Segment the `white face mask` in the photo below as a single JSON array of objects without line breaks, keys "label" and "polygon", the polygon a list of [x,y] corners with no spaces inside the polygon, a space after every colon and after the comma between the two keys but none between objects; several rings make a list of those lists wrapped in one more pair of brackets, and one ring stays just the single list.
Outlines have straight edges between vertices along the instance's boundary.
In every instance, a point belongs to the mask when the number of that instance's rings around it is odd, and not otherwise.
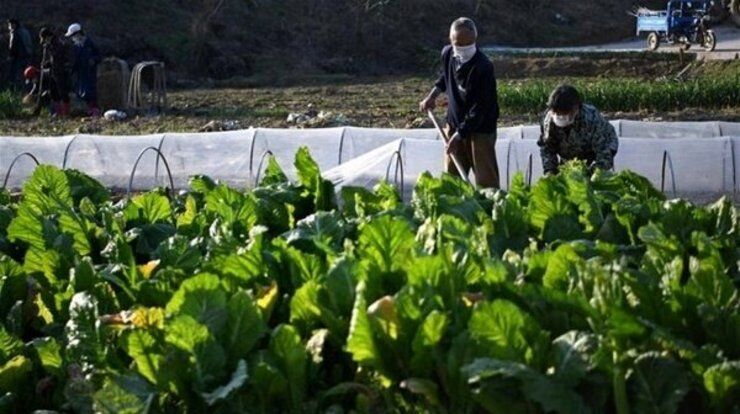
[{"label": "white face mask", "polygon": [[453,56],[460,59],[462,63],[464,63],[472,59],[476,52],[478,47],[474,44],[467,46],[461,46],[463,47],[453,45]]},{"label": "white face mask", "polygon": [[557,127],[564,128],[570,126],[574,123],[575,119],[575,115],[571,114],[567,115],[560,115],[555,113],[551,113],[552,119],[554,123]]},{"label": "white face mask", "polygon": [[72,37],[72,40],[75,45],[80,46],[84,43],[84,37],[82,36],[77,35]]}]

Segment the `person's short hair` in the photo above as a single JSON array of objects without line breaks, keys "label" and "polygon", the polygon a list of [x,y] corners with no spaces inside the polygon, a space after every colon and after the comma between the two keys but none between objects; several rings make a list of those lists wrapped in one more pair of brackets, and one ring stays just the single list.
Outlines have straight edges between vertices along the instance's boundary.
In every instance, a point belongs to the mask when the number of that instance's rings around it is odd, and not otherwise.
[{"label": "person's short hair", "polygon": [[451,26],[451,32],[455,32],[463,29],[468,31],[472,33],[477,39],[478,33],[477,28],[475,23],[472,19],[465,17],[461,17],[454,21]]},{"label": "person's short hair", "polygon": [[580,94],[574,86],[566,85],[559,85],[551,94],[547,102],[548,109],[558,113],[563,113],[572,111],[574,108],[579,107],[582,103],[582,99]]}]

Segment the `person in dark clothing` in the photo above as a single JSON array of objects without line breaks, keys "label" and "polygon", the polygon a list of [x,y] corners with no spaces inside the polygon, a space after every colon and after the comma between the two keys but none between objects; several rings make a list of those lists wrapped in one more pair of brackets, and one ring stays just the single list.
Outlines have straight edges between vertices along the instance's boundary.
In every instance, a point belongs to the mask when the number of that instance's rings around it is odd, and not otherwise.
[{"label": "person in dark clothing", "polygon": [[30,34],[26,28],[16,19],[7,20],[9,36],[7,62],[7,71],[4,77],[4,84],[9,87],[16,89],[22,89],[21,75],[33,56],[33,47]]},{"label": "person in dark clothing", "polygon": [[48,28],[42,28],[39,35],[41,45],[43,50],[41,68],[45,77],[48,72],[50,83],[53,87],[50,92],[53,104],[52,113],[58,116],[65,116],[69,115],[70,108],[69,85],[69,78],[67,72],[67,52],[64,46],[58,37]]},{"label": "person in dark clothing", "polygon": [[444,92],[448,101],[446,129],[450,138],[447,144],[446,168],[449,173],[459,175],[450,158],[450,154],[455,154],[467,173],[472,168],[478,185],[484,188],[499,188],[499,174],[496,160],[495,147],[499,109],[497,94],[497,85],[493,64],[476,46],[477,36],[477,29],[474,22],[467,18],[461,18],[452,23],[450,34],[450,45],[445,47],[442,52],[443,72],[430,93],[420,104],[420,110],[425,111],[436,108],[436,98]]},{"label": "person in dark clothing", "polygon": [[97,66],[102,60],[101,54],[93,42],[84,32],[80,24],[75,23],[69,26],[66,37],[71,39],[74,45],[74,61],[72,65],[72,73],[76,79],[75,88],[75,93],[87,103],[89,115],[97,117],[100,113],[97,103]]}]

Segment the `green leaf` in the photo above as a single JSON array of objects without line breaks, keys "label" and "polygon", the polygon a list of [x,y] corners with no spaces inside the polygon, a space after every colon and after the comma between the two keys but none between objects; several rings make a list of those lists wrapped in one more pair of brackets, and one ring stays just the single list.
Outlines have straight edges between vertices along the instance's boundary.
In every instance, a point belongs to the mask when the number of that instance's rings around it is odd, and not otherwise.
[{"label": "green leaf", "polygon": [[165,341],[186,354],[190,363],[190,376],[198,392],[205,392],[218,382],[222,378],[226,362],[224,352],[206,326],[201,324],[190,316],[185,315],[174,318],[165,325]]},{"label": "green leaf", "polygon": [[169,199],[165,196],[156,191],[152,191],[135,196],[131,199],[125,209],[125,214],[127,221],[133,221],[139,224],[152,224],[160,222],[170,223],[172,219],[172,211],[170,205]]},{"label": "green leaf", "polygon": [[68,180],[70,188],[70,193],[73,199],[74,205],[79,205],[82,199],[86,198],[96,205],[100,205],[108,201],[110,197],[110,191],[99,182],[80,171],[72,169],[67,169],[63,171]]},{"label": "green leaf", "polygon": [[740,393],[740,361],[730,361],[712,366],[706,370],[703,376],[704,385],[711,397],[714,405],[722,406],[726,399],[726,406],[731,403],[733,398],[737,402],[740,398],[737,393]]},{"label": "green leaf", "polygon": [[352,359],[360,365],[369,367],[378,366],[378,360],[379,356],[374,339],[367,313],[367,304],[364,295],[364,282],[359,282],[356,291],[355,302],[350,323],[349,335],[347,339],[346,350],[352,355]]},{"label": "green leaf", "polygon": [[229,255],[216,260],[209,269],[231,279],[237,281],[238,285],[246,287],[251,285],[247,284],[254,279],[261,277],[266,271],[266,264],[264,263],[263,252],[259,249],[251,248],[245,252]]},{"label": "green leaf", "polygon": [[23,349],[23,342],[18,338],[8,332],[0,325],[0,363],[4,363],[13,357],[21,353]]},{"label": "green leaf", "polygon": [[279,371],[270,355],[265,351],[260,351],[250,364],[250,384],[254,391],[255,396],[260,402],[262,407],[269,407],[273,409],[280,408],[287,412],[293,399],[285,398],[289,391],[288,379]]},{"label": "green leaf", "polygon": [[322,326],[327,328],[338,338],[343,338],[347,332],[347,322],[338,318],[340,317],[331,307],[330,297],[325,284],[314,280],[310,280],[297,290],[291,299],[290,306],[291,313],[290,317],[290,321],[300,328],[302,332],[309,332],[313,329]]},{"label": "green leaf", "polygon": [[511,378],[516,379],[521,392],[526,398],[539,404],[544,412],[573,413],[583,413],[588,412],[582,399],[577,393],[560,382],[552,380],[523,364],[515,362],[484,358],[475,360],[470,364],[462,368],[470,384],[477,384],[485,382],[494,382],[498,380]]},{"label": "green leaf", "polygon": [[60,204],[68,206],[72,206],[72,200],[69,181],[64,172],[54,167],[47,165],[40,165],[34,171],[32,175],[26,182],[23,189],[23,204],[27,203],[32,206],[34,211],[46,214],[53,212]]},{"label": "green leaf", "polygon": [[226,331],[227,333],[227,339],[224,344],[227,353],[231,361],[246,358],[249,353],[265,332],[266,327],[259,310],[251,296],[245,291],[241,290],[230,298],[227,307],[228,314]]},{"label": "green leaf", "polygon": [[18,206],[17,214],[7,229],[8,239],[12,241],[20,240],[39,250],[43,250],[52,245],[56,236],[53,223],[47,220],[49,216],[61,214],[63,216],[71,214],[72,199],[67,178],[63,172],[51,166],[42,165],[35,169],[33,174],[24,186],[22,202]]},{"label": "green leaf", "polygon": [[317,182],[321,177],[318,165],[311,156],[307,147],[303,146],[297,151],[295,158],[295,163],[294,163],[297,173],[299,181],[304,187],[314,190]]},{"label": "green leaf", "polygon": [[239,360],[236,368],[230,380],[227,384],[220,386],[211,392],[202,394],[203,398],[209,406],[213,406],[222,401],[227,400],[230,396],[241,388],[246,382],[248,378],[247,369],[247,363],[243,360]]},{"label": "green leaf", "polygon": [[434,367],[432,362],[434,359],[434,350],[443,338],[449,324],[448,315],[436,310],[428,314],[417,331],[412,342],[413,357],[411,363],[416,372],[429,374]]},{"label": "green leaf", "polygon": [[247,235],[249,230],[256,224],[257,218],[257,204],[253,196],[249,194],[245,195],[225,185],[221,184],[206,194],[205,201],[206,210],[214,213],[220,217],[224,222],[237,228],[240,234]]},{"label": "green leaf", "polygon": [[270,343],[270,351],[274,357],[285,377],[288,381],[291,399],[295,409],[303,402],[306,391],[307,381],[307,375],[306,377],[308,357],[305,347],[296,329],[289,325],[280,325],[273,332]]},{"label": "green leaf", "polygon": [[32,340],[31,343],[36,352],[44,370],[58,378],[62,379],[64,375],[63,367],[62,352],[61,347],[55,339],[51,337],[45,337]]},{"label": "green leaf", "polygon": [[75,293],[70,302],[69,309],[69,319],[65,325],[66,343],[66,349],[65,356],[67,364],[75,363],[80,366],[84,375],[90,374],[101,365],[103,348],[98,327],[98,303],[96,298],[88,292]]},{"label": "green leaf", "polygon": [[70,283],[76,293],[87,290],[92,290],[97,280],[95,269],[91,258],[86,256],[78,260],[74,268],[70,270]]},{"label": "green leaf", "polygon": [[375,219],[362,227],[359,239],[360,251],[360,256],[370,260],[377,270],[383,272],[391,272],[402,267],[412,255],[415,246],[414,235],[406,221],[386,215]]},{"label": "green leaf", "polygon": [[400,387],[412,393],[422,395],[428,402],[434,406],[440,406],[440,403],[438,395],[438,388],[437,384],[429,380],[418,378],[410,378],[401,382]]},{"label": "green leaf", "polygon": [[260,186],[266,186],[276,184],[288,183],[288,179],[281,168],[277,162],[276,158],[272,154],[268,158],[268,162],[264,172],[263,177],[260,182]]},{"label": "green leaf", "polygon": [[593,356],[598,347],[598,343],[597,338],[593,335],[588,333],[577,331],[570,331],[553,340],[553,347],[555,367],[554,376],[556,380],[567,386],[576,386],[581,379],[587,374],[589,370],[594,369]]},{"label": "green leaf", "polygon": [[127,375],[106,379],[101,389],[96,392],[93,397],[93,405],[95,413],[124,414],[130,414],[149,413],[156,400],[156,394],[149,384],[140,377],[135,375]]},{"label": "green leaf", "polygon": [[300,184],[307,189],[313,197],[314,204],[316,211],[329,211],[336,207],[334,186],[331,182],[322,178],[320,172],[318,165],[310,155],[308,148],[304,146],[297,151],[294,163]]},{"label": "green leaf", "polygon": [[127,233],[127,237],[136,236],[136,254],[152,257],[161,244],[176,233],[176,229],[172,224],[166,223],[156,223],[154,224],[144,224],[139,227],[133,229]]},{"label": "green leaf", "polygon": [[471,337],[478,342],[481,353],[497,359],[515,361],[539,366],[543,360],[543,354],[549,341],[546,331],[543,331],[532,317],[521,311],[514,303],[504,300],[496,300],[490,303],[486,302],[479,303],[474,310],[468,326]]},{"label": "green leaf", "polygon": [[[28,275],[42,275],[46,280],[45,285],[50,288],[60,288],[59,280],[62,272],[62,259],[60,254],[55,250],[40,250],[36,248],[30,248],[26,253],[23,269]],[[43,280],[41,277],[39,280]]]},{"label": "green leaf", "polygon": [[168,267],[177,268],[187,272],[192,272],[201,265],[203,258],[198,246],[199,239],[191,240],[182,235],[178,234],[167,239],[158,246],[154,253],[154,257],[160,260],[159,266],[163,268]]},{"label": "green leaf", "polygon": [[330,253],[340,250],[345,234],[345,228],[340,214],[335,211],[330,212],[320,211],[301,220],[296,224],[296,228],[286,233],[282,236],[288,243],[304,250],[311,252],[313,247],[323,250]]},{"label": "green leaf", "polygon": [[314,326],[316,321],[320,320],[322,314],[322,310],[319,301],[319,297],[321,286],[318,281],[309,280],[296,291],[290,301],[290,322],[303,327],[305,332]]},{"label": "green leaf", "polygon": [[532,188],[529,202],[530,222],[534,228],[538,230],[541,238],[547,242],[558,240],[573,240],[583,237],[583,229],[579,221],[579,216],[577,208],[568,198],[566,185],[562,176],[550,176],[542,179]]},{"label": "green leaf", "polygon": [[1,366],[0,367],[0,393],[4,394],[8,392],[17,392],[27,385],[33,369],[33,364],[29,359],[21,355],[19,355],[14,357]]},{"label": "green leaf", "polygon": [[646,413],[675,413],[678,409],[682,400],[690,389],[689,374],[680,363],[667,357],[662,356],[657,352],[649,352],[639,356],[635,361],[634,366],[627,378],[631,404],[637,412]]},{"label": "green leaf", "polygon": [[571,282],[577,273],[577,266],[584,261],[570,244],[563,244],[556,249],[554,253],[550,255],[545,273],[543,277],[543,285],[549,289],[555,289],[560,291],[567,292]]},{"label": "green leaf", "polygon": [[158,383],[158,376],[159,372],[162,367],[164,358],[161,354],[160,348],[154,337],[146,331],[141,329],[135,329],[127,333],[124,338],[124,348],[127,353],[133,360],[138,373],[154,385],[165,385]]},{"label": "green leaf", "polygon": [[203,273],[186,280],[179,287],[166,306],[167,315],[187,315],[207,326],[214,335],[219,335],[225,326],[227,318],[227,305],[226,294],[217,276],[211,274]]}]

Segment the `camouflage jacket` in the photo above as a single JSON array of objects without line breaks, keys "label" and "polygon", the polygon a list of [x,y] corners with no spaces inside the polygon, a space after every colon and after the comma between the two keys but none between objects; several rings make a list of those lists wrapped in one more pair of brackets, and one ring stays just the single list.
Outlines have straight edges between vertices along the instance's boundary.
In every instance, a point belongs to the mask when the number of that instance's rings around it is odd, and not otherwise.
[{"label": "camouflage jacket", "polygon": [[599,112],[594,106],[584,104],[576,117],[574,124],[567,128],[559,128],[555,125],[549,112],[545,116],[541,126],[541,135],[538,142],[542,159],[544,173],[557,173],[559,165],[563,162],[574,159],[584,160],[588,165],[593,163],[596,167],[606,170],[612,169],[614,158],[618,149],[618,140],[616,132],[613,127]]}]

